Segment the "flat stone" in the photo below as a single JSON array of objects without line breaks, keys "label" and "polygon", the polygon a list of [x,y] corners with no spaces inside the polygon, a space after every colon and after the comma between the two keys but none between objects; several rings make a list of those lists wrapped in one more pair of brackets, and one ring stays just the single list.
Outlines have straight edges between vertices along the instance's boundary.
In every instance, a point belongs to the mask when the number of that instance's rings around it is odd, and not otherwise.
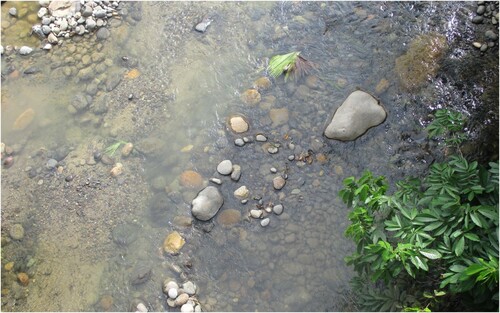
[{"label": "flat stone", "polygon": [[383,107],[379,104],[379,101],[369,94],[360,90],[352,92],[340,107],[336,111],[331,121],[325,130],[324,133],[327,138],[345,141],[354,140],[366,132],[370,128],[381,124],[385,119],[387,114]]},{"label": "flat stone", "polygon": [[234,143],[236,144],[234,145],[241,147],[245,145],[245,143],[243,139],[239,138],[238,138],[236,139],[235,139]]},{"label": "flat stone", "polygon": [[220,162],[218,166],[217,167],[217,172],[222,175],[228,175],[232,173],[233,167],[232,162],[229,160],[225,160],[221,162]]},{"label": "flat stone", "polygon": [[196,285],[192,282],[190,281],[188,281],[182,284],[182,288],[188,295],[192,295],[191,296],[196,294],[196,289],[197,289]]},{"label": "flat stone", "polygon": [[207,221],[214,217],[217,213],[224,202],[222,195],[216,187],[212,186],[208,186],[199,192],[197,196],[192,202],[192,214],[198,219],[203,221]]}]

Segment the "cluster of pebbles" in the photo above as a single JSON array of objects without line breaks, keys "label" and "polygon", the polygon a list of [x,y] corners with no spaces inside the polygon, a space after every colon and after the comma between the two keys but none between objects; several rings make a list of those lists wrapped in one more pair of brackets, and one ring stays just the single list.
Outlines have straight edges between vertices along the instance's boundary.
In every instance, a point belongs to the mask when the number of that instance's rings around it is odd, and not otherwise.
[{"label": "cluster of pebbles", "polygon": [[[109,31],[105,27],[108,23],[108,19],[114,17],[119,17],[120,1],[82,0],[78,1],[62,0],[56,0],[52,1],[46,0],[40,0],[39,3],[41,7],[37,13],[41,22],[32,26],[31,34],[39,37],[42,41],[42,48],[46,50],[52,49],[53,45],[59,44],[62,38],[69,38],[76,35],[82,35],[97,31],[97,37],[107,37]],[[24,55],[30,54],[34,49],[25,45],[19,48],[19,54]],[[17,9],[13,7],[9,9],[9,14],[13,16],[17,16]],[[2,55],[4,50],[2,45],[1,50]]]},{"label": "cluster of pebbles", "polygon": [[[254,198],[257,202],[254,209],[250,209],[248,216],[255,219],[259,219],[262,227],[268,226],[270,222],[270,218],[269,215],[273,213],[279,215],[283,213],[284,208],[283,204],[274,205],[271,203],[265,204],[261,197],[256,196]],[[221,175],[230,176],[232,181],[239,181],[241,174],[241,166],[234,164],[229,160],[224,160],[217,165],[217,172]],[[250,190],[244,185],[237,188],[234,192],[234,196],[243,204],[248,203],[248,199],[250,196]],[[273,182],[273,188],[276,190],[281,190],[284,186],[286,182],[286,174],[274,177]],[[219,185],[223,183],[220,179],[212,177],[210,181]],[[274,168],[270,168],[271,173],[276,174],[278,169]]]},{"label": "cluster of pebbles", "polygon": [[473,16],[472,23],[477,24],[483,24],[489,26],[489,25],[493,26],[493,29],[489,29],[485,31],[484,36],[479,40],[473,43],[474,47],[478,48],[482,53],[493,47],[497,44],[498,40],[498,35],[495,31],[495,29],[498,33],[499,13],[499,2],[490,1],[479,1],[475,3],[477,3],[476,16]]},{"label": "cluster of pebbles", "polygon": [[181,287],[175,280],[168,279],[164,281],[163,287],[163,291],[166,296],[167,294],[167,303],[169,307],[174,308],[180,308],[180,312],[201,312],[202,310],[200,303],[196,297],[197,287],[193,282],[189,281],[184,282]]}]

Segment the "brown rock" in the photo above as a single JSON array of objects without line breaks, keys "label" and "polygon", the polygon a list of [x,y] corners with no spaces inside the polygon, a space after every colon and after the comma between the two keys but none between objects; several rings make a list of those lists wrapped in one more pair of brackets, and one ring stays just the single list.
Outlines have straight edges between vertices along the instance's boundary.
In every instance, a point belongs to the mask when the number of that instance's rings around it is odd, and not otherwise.
[{"label": "brown rock", "polygon": [[249,89],[247,90],[241,94],[241,99],[244,103],[252,105],[258,104],[261,100],[261,96],[259,92],[255,89]]},{"label": "brown rock", "polygon": [[283,177],[279,176],[273,179],[273,185],[274,189],[279,190],[280,190],[285,186],[286,182],[286,181]]},{"label": "brown rock", "polygon": [[26,128],[33,120],[35,115],[35,111],[31,108],[26,110],[18,116],[14,123],[13,128],[17,130],[21,130]]},{"label": "brown rock", "polygon": [[133,69],[129,71],[125,74],[125,78],[130,79],[134,79],[140,76],[141,72],[140,74],[139,70],[134,68],[135,69]]},{"label": "brown rock", "polygon": [[132,151],[134,147],[132,143],[126,143],[123,147],[121,151],[122,155],[122,156],[126,157],[129,156]]},{"label": "brown rock", "polygon": [[218,223],[226,226],[230,226],[238,223],[241,219],[241,212],[235,209],[226,209],[218,214],[217,219]]},{"label": "brown rock", "polygon": [[167,236],[164,241],[163,246],[164,251],[171,254],[177,254],[181,248],[182,248],[185,243],[185,241],[177,231],[174,231]]},{"label": "brown rock", "polygon": [[175,216],[173,220],[174,225],[181,227],[190,227],[192,224],[192,218],[187,216]]},{"label": "brown rock", "polygon": [[21,285],[26,286],[29,284],[29,278],[27,274],[22,272],[20,273],[18,273],[17,277],[19,282]]},{"label": "brown rock", "polygon": [[384,78],[380,80],[375,89],[375,93],[378,95],[382,94],[383,93],[388,89],[389,85],[389,81],[386,79]]},{"label": "brown rock", "polygon": [[319,162],[317,163],[323,164],[327,163],[328,159],[326,155],[322,153],[320,153],[316,155],[316,160]]},{"label": "brown rock", "polygon": [[265,77],[261,77],[254,82],[253,84],[253,88],[257,89],[258,91],[262,91],[266,90],[270,88],[272,84],[270,79],[269,78],[264,76]]},{"label": "brown rock", "polygon": [[201,188],[203,185],[203,178],[200,174],[196,172],[191,170],[187,170],[182,173],[179,178],[179,182],[182,186],[195,189],[196,188]]}]

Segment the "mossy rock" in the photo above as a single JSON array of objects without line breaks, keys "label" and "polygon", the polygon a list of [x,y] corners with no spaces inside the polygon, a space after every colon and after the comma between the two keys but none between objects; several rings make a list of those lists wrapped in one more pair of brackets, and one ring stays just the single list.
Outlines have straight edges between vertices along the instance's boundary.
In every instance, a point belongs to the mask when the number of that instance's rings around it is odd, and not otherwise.
[{"label": "mossy rock", "polygon": [[448,47],[446,37],[442,35],[434,33],[424,35],[420,35],[411,42],[408,51],[404,54],[396,59],[396,72],[403,87],[409,91],[413,91],[423,86],[427,79],[435,77],[440,67],[440,62]]}]

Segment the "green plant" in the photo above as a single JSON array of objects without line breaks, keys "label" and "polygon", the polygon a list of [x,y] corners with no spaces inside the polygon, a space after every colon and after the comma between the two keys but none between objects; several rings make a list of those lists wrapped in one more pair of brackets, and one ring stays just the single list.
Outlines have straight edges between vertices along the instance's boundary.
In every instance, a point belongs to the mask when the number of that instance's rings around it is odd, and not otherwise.
[{"label": "green plant", "polygon": [[105,148],[104,153],[109,155],[112,156],[113,156],[115,152],[119,149],[120,146],[126,144],[126,142],[120,140],[116,142]]},{"label": "green plant", "polygon": [[446,109],[442,109],[436,111],[434,115],[434,120],[426,127],[429,137],[436,137],[445,136],[445,143],[448,145],[454,145],[458,146],[466,139],[466,135],[463,132],[463,128],[465,124],[465,118],[462,113],[458,112],[451,111]]},{"label": "green plant", "polygon": [[281,75],[281,74],[285,73],[285,82],[288,78],[289,74],[292,74],[296,80],[300,77],[304,75],[309,73],[314,66],[314,64],[301,56],[300,57],[300,52],[292,52],[287,54],[281,55],[276,55],[271,58],[268,65],[267,69],[270,75],[275,79]]},{"label": "green plant", "polygon": [[[344,233],[357,244],[356,252],[346,258],[347,264],[353,265],[359,277],[385,287],[381,290],[374,288],[362,291],[360,307],[366,309],[422,311],[441,309],[454,310],[458,309],[489,310],[498,308],[498,207],[499,183],[498,161],[489,163],[489,168],[484,168],[474,161],[470,162],[461,156],[453,155],[446,162],[433,164],[424,178],[409,178],[396,184],[396,191],[391,195],[386,194],[389,187],[384,177],[374,177],[371,172],[365,171],[359,179],[350,176],[344,180],[344,187],[339,193],[340,197],[352,210],[349,216],[350,224]],[[459,129],[456,123],[451,123],[451,132],[448,117],[455,115],[438,113],[446,122],[441,122],[440,130],[431,129],[433,135],[448,132],[452,135],[458,135]],[[405,297],[396,296],[396,289],[387,290],[395,282],[401,286],[400,290],[405,290]],[[376,306],[375,302],[384,304]]]}]

